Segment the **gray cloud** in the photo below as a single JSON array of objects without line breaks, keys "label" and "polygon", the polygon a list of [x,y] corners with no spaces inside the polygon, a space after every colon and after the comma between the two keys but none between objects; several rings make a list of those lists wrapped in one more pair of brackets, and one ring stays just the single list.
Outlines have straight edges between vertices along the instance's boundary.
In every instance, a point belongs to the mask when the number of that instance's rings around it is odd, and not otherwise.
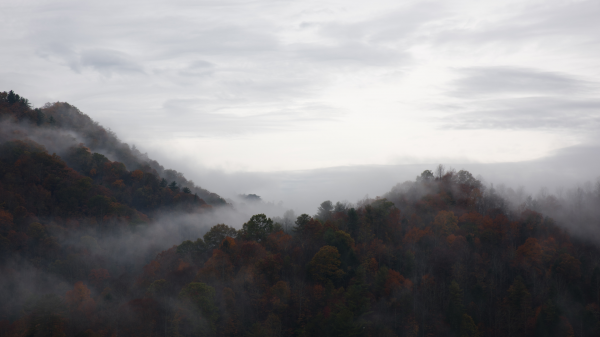
[{"label": "gray cloud", "polygon": [[555,72],[532,69],[512,67],[482,67],[478,68],[469,68],[457,70],[463,77],[451,84],[453,88],[451,94],[460,97],[476,97],[507,94],[523,96],[546,94],[558,95],[588,93],[591,89],[592,83],[568,75]]},{"label": "gray cloud", "polygon": [[541,97],[530,97],[526,98],[488,100],[467,105],[462,108],[468,112],[453,114],[441,119],[444,128],[459,129],[578,129],[582,131],[594,131],[600,127],[600,100],[594,99],[583,99],[579,100],[563,98]]},{"label": "gray cloud", "polygon": [[197,137],[210,136],[216,134],[221,136],[234,134],[257,133],[296,129],[300,126],[316,122],[320,123],[327,122],[333,123],[340,120],[343,116],[342,112],[334,108],[318,104],[310,103],[279,109],[265,108],[263,113],[244,116],[225,111],[214,110],[208,111],[202,108],[206,106],[205,101],[183,100],[170,100],[165,103],[164,108],[171,117],[176,117],[189,113],[193,113],[193,118],[187,119],[188,123],[171,123],[157,127],[156,131],[175,132],[182,136]]},{"label": "gray cloud", "polygon": [[117,73],[141,72],[143,71],[142,67],[135,62],[125,53],[113,50],[101,49],[90,49],[82,52],[80,57],[82,66],[92,68],[105,75],[111,75]]},{"label": "gray cloud", "polygon": [[460,78],[451,83],[448,95],[460,99],[460,103],[448,109],[457,112],[442,118],[443,128],[458,129],[578,129],[590,131],[600,126],[600,101],[593,95],[598,92],[596,83],[562,73],[534,69],[511,67],[480,67],[459,69]]},{"label": "gray cloud", "polygon": [[[413,154],[400,147],[380,144],[407,144],[417,133],[428,139],[438,137],[437,127],[446,128],[443,142],[453,149],[453,133],[466,129],[493,129],[544,130],[556,137],[593,133],[599,127],[598,74],[597,68],[600,6],[594,1],[516,1],[508,3],[471,3],[463,1],[405,2],[373,2],[187,1],[140,3],[107,1],[95,3],[57,0],[24,6],[6,3],[0,11],[1,44],[8,47],[0,55],[0,85],[6,90],[14,89],[40,107],[47,101],[69,101],[131,143],[141,144],[148,139],[169,141],[181,137],[207,137],[215,139],[244,133],[246,144],[280,144],[284,132],[326,134],[331,147],[354,146],[352,157],[330,156],[331,149],[315,141],[314,158],[298,158],[291,152],[279,160],[311,167],[366,161],[384,163],[387,158]],[[270,148],[239,146],[264,162],[269,162]],[[427,142],[417,142],[409,147],[431,158]],[[490,145],[490,154],[498,148],[496,140],[483,137],[479,142]],[[228,160],[244,157],[232,145]],[[448,82],[448,73],[456,71],[460,79]],[[251,136],[262,134],[266,136],[257,143]],[[391,125],[400,125],[397,131],[390,131]],[[358,134],[365,144],[357,144]],[[197,156],[207,155],[198,148]]]}]

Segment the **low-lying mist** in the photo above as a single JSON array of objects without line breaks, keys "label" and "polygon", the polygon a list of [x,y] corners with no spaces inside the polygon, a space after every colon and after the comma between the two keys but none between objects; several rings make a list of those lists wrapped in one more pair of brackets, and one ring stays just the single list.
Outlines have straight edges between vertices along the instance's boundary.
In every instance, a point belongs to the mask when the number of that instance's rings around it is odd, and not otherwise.
[{"label": "low-lying mist", "polygon": [[[255,193],[265,201],[280,205],[284,209],[292,209],[297,213],[313,214],[323,200],[355,202],[360,200],[382,196],[398,183],[415,180],[415,176],[426,170],[433,170],[439,163],[402,165],[358,166],[337,167],[299,171],[259,172],[228,172],[190,166],[188,162],[174,161],[162,153],[155,156],[172,166],[179,168],[205,188],[216,191],[225,198],[233,198],[240,194]],[[594,189],[600,177],[600,147],[590,146],[582,146],[563,149],[547,157],[531,161],[508,163],[445,163],[446,170],[468,170],[488,188],[493,187],[500,191],[512,189],[515,193],[509,192],[502,195],[512,204],[521,204],[529,197],[535,198],[539,195],[551,195],[566,197],[571,191],[579,189],[589,191]]]}]

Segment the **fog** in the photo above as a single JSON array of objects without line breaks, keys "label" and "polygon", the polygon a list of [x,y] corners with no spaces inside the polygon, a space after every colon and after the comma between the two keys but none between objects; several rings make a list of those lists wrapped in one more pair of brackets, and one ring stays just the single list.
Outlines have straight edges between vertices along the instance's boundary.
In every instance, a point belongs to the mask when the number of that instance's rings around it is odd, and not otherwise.
[{"label": "fog", "polygon": [[[416,176],[426,169],[433,170],[439,163],[400,165],[358,166],[337,167],[299,171],[259,172],[227,172],[189,166],[187,163],[175,160],[163,154],[158,154],[160,161],[178,168],[204,188],[230,198],[239,194],[255,193],[265,201],[281,205],[283,209],[292,209],[297,213],[314,214],[320,203],[325,200],[350,202],[354,203],[367,197],[373,198],[385,194],[395,185],[406,181],[414,181]],[[506,163],[478,163],[442,162],[447,169],[466,170],[470,172],[487,186],[504,186],[515,190],[521,189],[524,194],[534,196],[542,190],[555,194],[570,189],[594,184],[600,176],[600,147],[590,145],[565,148],[547,157],[529,161]]]}]

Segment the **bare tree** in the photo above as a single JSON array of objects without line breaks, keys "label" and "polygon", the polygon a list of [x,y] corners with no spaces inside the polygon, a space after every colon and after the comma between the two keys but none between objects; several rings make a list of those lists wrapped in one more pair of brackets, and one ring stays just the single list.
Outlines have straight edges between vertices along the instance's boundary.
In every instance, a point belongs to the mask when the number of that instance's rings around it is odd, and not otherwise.
[{"label": "bare tree", "polygon": [[436,177],[437,179],[441,179],[444,175],[446,171],[445,170],[445,166],[441,164],[439,164],[435,170]]}]

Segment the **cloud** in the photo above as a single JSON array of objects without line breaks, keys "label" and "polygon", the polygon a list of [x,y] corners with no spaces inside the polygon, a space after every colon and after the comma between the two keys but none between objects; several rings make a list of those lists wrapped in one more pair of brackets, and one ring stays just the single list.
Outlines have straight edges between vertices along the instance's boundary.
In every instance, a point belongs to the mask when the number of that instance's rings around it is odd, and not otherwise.
[{"label": "cloud", "polygon": [[456,129],[554,129],[591,131],[596,130],[600,125],[600,100],[573,100],[562,98],[540,97],[491,100],[476,103],[465,108],[468,112],[458,113],[442,118],[443,128]]},{"label": "cloud", "polygon": [[186,135],[190,137],[203,137],[217,135],[222,136],[236,134],[250,134],[267,132],[290,131],[296,129],[302,125],[309,125],[315,122],[321,123],[325,122],[334,123],[340,121],[343,117],[343,113],[334,108],[309,102],[293,106],[276,109],[264,107],[265,112],[248,115],[238,114],[235,108],[231,110],[223,109],[207,110],[206,106],[215,106],[202,100],[173,99],[165,102],[163,108],[170,116],[174,117],[191,114],[191,123],[186,124],[178,123],[176,119],[172,119],[159,127],[156,131],[175,132],[182,136]]},{"label": "cloud", "polygon": [[466,68],[457,70],[460,77],[451,83],[447,95],[460,101],[450,109],[458,112],[446,116],[441,119],[444,128],[455,129],[542,129],[585,130],[590,131],[600,126],[600,101],[594,95],[599,87],[596,83],[563,73],[526,68],[510,67],[480,67],[476,68]]},{"label": "cloud", "polygon": [[128,73],[134,73],[143,72],[142,67],[134,61],[133,61],[131,57],[125,53],[114,50],[102,49],[89,49],[80,53],[80,64],[84,67],[89,67],[105,75]]},{"label": "cloud", "polygon": [[77,52],[67,45],[60,43],[51,43],[42,48],[37,51],[38,55],[50,61],[55,60],[67,66],[76,73],[80,73],[86,68],[97,72],[107,77],[117,74],[144,73],[143,67],[128,54],[120,51],[100,48],[95,48],[87,49]]},{"label": "cloud", "polygon": [[498,67],[489,67],[469,68],[459,69],[458,72],[462,77],[451,84],[453,89],[449,94],[460,97],[474,97],[501,95],[517,95],[521,97],[533,95],[546,94],[554,95],[577,94],[588,93],[591,89],[592,83],[563,73],[516,67],[500,66]]},{"label": "cloud", "polygon": [[448,45],[466,43],[479,49],[485,47],[501,44],[509,46],[514,52],[533,44],[539,45],[548,44],[546,50],[554,48],[564,48],[567,44],[579,50],[582,43],[591,50],[598,48],[595,44],[599,39],[597,32],[600,28],[600,22],[596,19],[600,14],[600,8],[597,1],[563,1],[523,2],[517,5],[507,6],[489,6],[496,9],[496,15],[473,15],[470,24],[463,24],[448,27],[432,38],[436,44]]},{"label": "cloud", "polygon": [[[292,2],[270,1],[186,1],[142,3],[106,1],[92,4],[68,0],[51,0],[18,5],[8,4],[0,12],[1,44],[9,47],[0,54],[0,87],[14,89],[40,107],[47,101],[69,101],[129,142],[141,146],[150,139],[165,143],[178,137],[210,139],[221,145],[222,138],[243,134],[243,144],[230,146],[222,158],[230,162],[245,160],[239,167],[282,161],[305,168],[364,163],[386,163],[387,158],[409,156],[419,152],[429,159],[437,149],[426,144],[444,143],[448,157],[461,157],[465,129],[498,130],[519,129],[524,138],[543,130],[547,139],[573,138],[592,133],[598,125],[598,71],[600,11],[596,1],[507,1],[494,3],[457,0],[422,2],[358,1]],[[470,160],[484,160],[505,150],[497,137],[481,131],[477,142],[490,153],[473,152]],[[302,158],[292,151],[273,160],[284,139],[291,149],[303,148],[309,155]],[[531,158],[549,149],[540,142],[518,158]],[[216,155],[205,147],[193,150],[198,159]],[[331,148],[353,148],[352,153],[331,153]],[[411,144],[405,147],[386,144]]]}]

